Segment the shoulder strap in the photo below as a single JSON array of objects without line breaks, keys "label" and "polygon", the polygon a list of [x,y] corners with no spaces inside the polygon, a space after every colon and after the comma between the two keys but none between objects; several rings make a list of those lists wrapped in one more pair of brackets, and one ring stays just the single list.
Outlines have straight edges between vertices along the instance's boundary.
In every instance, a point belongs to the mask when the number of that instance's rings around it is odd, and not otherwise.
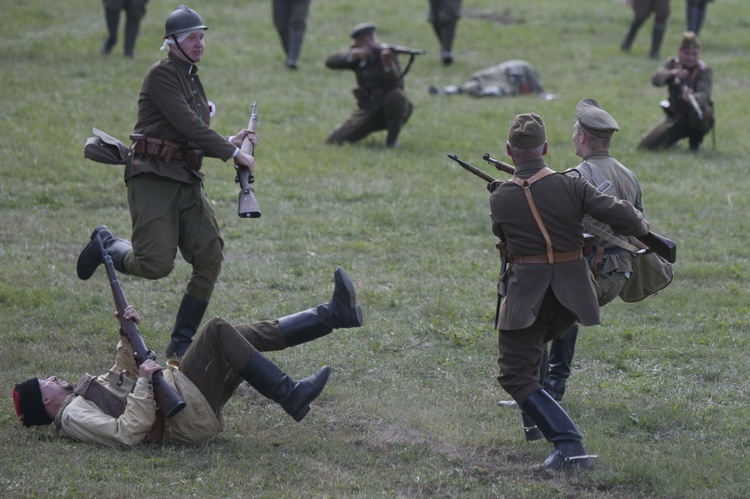
[{"label": "shoulder strap", "polygon": [[550,237],[538,211],[529,187],[537,181],[555,172],[547,167],[545,167],[537,173],[527,179],[521,179],[515,175],[508,181],[517,184],[522,188],[535,220],[545,240],[547,259],[549,264],[554,264],[554,254]]}]

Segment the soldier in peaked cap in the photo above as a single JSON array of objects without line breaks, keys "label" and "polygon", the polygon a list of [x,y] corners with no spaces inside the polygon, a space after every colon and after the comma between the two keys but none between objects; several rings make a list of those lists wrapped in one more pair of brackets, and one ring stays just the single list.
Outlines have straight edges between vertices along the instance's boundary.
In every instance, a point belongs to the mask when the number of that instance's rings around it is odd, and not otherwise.
[{"label": "soldier in peaked cap", "polygon": [[532,113],[515,116],[509,127],[506,150],[516,167],[515,174],[509,181],[499,184],[490,195],[490,211],[493,233],[504,243],[509,265],[498,286],[503,298],[498,317],[498,380],[503,389],[512,397],[541,435],[554,445],[554,450],[541,466],[548,469],[586,468],[590,463],[579,430],[563,409],[543,388],[540,382],[540,370],[546,343],[564,334],[575,321],[589,325],[599,324],[599,308],[588,264],[582,253],[584,244],[583,219],[588,214],[608,223],[620,234],[645,235],[648,231],[648,225],[641,213],[628,203],[602,193],[584,179],[556,173],[547,167],[543,158],[547,151],[545,127],[541,117]]},{"label": "soldier in peaked cap", "polygon": [[389,49],[383,49],[376,35],[376,25],[372,23],[359,23],[352,29],[350,35],[354,42],[349,49],[332,54],[326,60],[325,65],[331,69],[348,69],[354,71],[358,86],[354,91],[357,102],[357,107],[345,122],[330,133],[326,140],[327,143],[339,144],[345,142],[357,142],[375,131],[387,130],[386,147],[396,147],[400,131],[411,115],[413,106],[406,93],[404,86],[404,77],[408,69],[402,71],[397,52]]},{"label": "soldier in peaked cap", "polygon": [[649,131],[642,139],[638,147],[643,149],[656,150],[667,148],[675,144],[681,139],[687,137],[689,149],[692,153],[697,153],[705,135],[714,127],[715,119],[712,97],[712,82],[713,72],[700,57],[701,43],[697,35],[691,32],[685,32],[682,37],[678,52],[678,56],[665,61],[652,77],[652,85],[657,86],[668,86],[668,106],[662,106],[667,115],[664,120]]},{"label": "soldier in peaked cap", "polygon": [[[582,177],[603,193],[628,201],[640,212],[644,213],[641,188],[635,174],[610,155],[609,149],[612,135],[620,129],[617,122],[596,100],[588,98],[580,101],[576,107],[576,120],[573,126],[573,142],[576,154],[583,161],[568,174]],[[594,242],[594,251],[587,257],[589,266],[596,280],[597,302],[600,307],[614,300],[619,294],[633,268],[631,253],[598,237]],[[558,401],[562,400],[570,373],[579,326],[576,322],[567,331],[565,335],[552,341],[550,346],[548,374],[544,382],[545,389]],[[585,220],[605,231],[612,234],[610,226],[587,215]],[[637,239],[631,237],[624,237],[630,244],[637,244]]]}]

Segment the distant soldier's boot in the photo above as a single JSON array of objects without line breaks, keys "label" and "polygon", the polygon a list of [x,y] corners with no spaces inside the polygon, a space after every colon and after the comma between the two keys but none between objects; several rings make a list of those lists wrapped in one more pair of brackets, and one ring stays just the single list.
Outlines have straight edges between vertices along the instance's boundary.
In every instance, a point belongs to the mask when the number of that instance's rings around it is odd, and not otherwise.
[{"label": "distant soldier's boot", "polygon": [[452,48],[455,37],[456,29],[456,22],[449,22],[440,26],[439,32],[439,36],[441,43],[441,49],[442,47],[441,55],[442,61],[444,65],[448,65],[452,64],[453,60]]},{"label": "distant soldier's boot", "polygon": [[295,381],[280,369],[274,363],[256,350],[250,357],[239,373],[247,382],[261,394],[277,403],[298,422],[302,420],[310,410],[310,403],[320,395],[329,377],[330,368],[326,365],[315,374],[299,381]]},{"label": "distant soldier's boot", "polygon": [[655,23],[653,28],[652,39],[652,46],[650,54],[650,59],[660,59],[660,50],[666,30],[666,25],[661,23]]},{"label": "distant soldier's boot", "polygon": [[124,45],[124,54],[126,57],[133,58],[136,40],[138,35],[141,21],[141,18],[132,17],[128,16],[126,21]]},{"label": "distant soldier's boot", "polygon": [[342,267],[336,267],[334,274],[335,286],[331,300],[314,308],[278,319],[280,329],[288,347],[295,346],[321,337],[331,333],[333,329],[361,327],[363,323],[363,317],[361,308],[356,302],[356,294],[353,283]]},{"label": "distant soldier's boot", "polygon": [[565,391],[566,382],[571,373],[571,369],[579,327],[577,324],[573,324],[568,330],[563,337],[555,339],[551,343],[549,354],[549,376],[545,383],[545,388],[553,397],[558,402],[562,401]]},{"label": "distant soldier's boot", "polygon": [[177,358],[183,356],[192,342],[192,339],[195,335],[209,303],[193,297],[185,293],[179,307],[174,326],[171,335],[171,339],[166,349],[166,356],[169,358]]},{"label": "distant soldier's boot", "polygon": [[290,69],[297,69],[298,60],[300,55],[304,37],[304,31],[296,29],[289,30],[288,41],[288,49],[286,62],[286,66]]},{"label": "distant soldier's boot", "polygon": [[90,241],[78,257],[77,266],[77,274],[80,279],[87,280],[91,277],[99,265],[104,262],[103,255],[97,240],[98,235],[101,239],[105,250],[112,259],[114,268],[121,273],[126,273],[123,266],[123,261],[126,254],[133,249],[130,242],[119,238],[115,238],[110,230],[104,225],[100,225],[94,229],[91,235]]},{"label": "distant soldier's boot", "polygon": [[105,9],[105,20],[108,32],[108,37],[100,49],[100,53],[104,55],[109,54],[116,43],[118,32],[120,13],[119,9],[116,10],[112,9]]},{"label": "distant soldier's boot", "polygon": [[634,19],[631,24],[628,32],[622,42],[620,47],[622,51],[628,52],[630,49],[638,31],[643,21],[636,19]]},{"label": "distant soldier's boot", "polygon": [[590,467],[590,458],[597,456],[587,455],[581,440],[580,432],[567,414],[545,390],[540,389],[530,395],[521,407],[537,425],[547,440],[554,444],[554,450],[540,466],[546,469],[561,469],[584,468]]}]

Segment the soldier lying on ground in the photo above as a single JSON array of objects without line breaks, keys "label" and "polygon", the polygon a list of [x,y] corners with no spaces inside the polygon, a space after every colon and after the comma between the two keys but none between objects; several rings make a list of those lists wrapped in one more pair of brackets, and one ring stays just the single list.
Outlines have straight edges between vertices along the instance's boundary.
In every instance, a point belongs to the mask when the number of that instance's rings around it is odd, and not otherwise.
[{"label": "soldier lying on ground", "polygon": [[[244,379],[260,393],[277,403],[298,422],[310,411],[310,403],[320,395],[328,379],[330,368],[326,365],[313,375],[296,382],[260,352],[276,351],[311,341],[331,333],[333,329],[360,327],[363,320],[353,284],[343,268],[339,267],[334,271],[335,287],[331,301],[301,312],[275,320],[233,326],[219,316],[207,321],[177,367],[176,362],[164,371],[164,378],[179,394],[188,405],[171,418],[162,418],[153,397],[152,374],[163,369],[154,360],[145,360],[138,369],[126,337],[122,335],[117,347],[115,366],[108,373],[97,378],[111,396],[124,398],[124,411],[118,416],[109,415],[89,398],[77,394],[73,385],[54,376],[43,379],[34,378],[16,385],[13,394],[15,408],[20,420],[26,427],[54,423],[63,435],[82,441],[114,445],[135,445],[145,441],[163,440],[168,442],[200,445],[213,439],[224,427],[223,408]],[[131,305],[124,310],[124,318],[139,323],[140,317]],[[120,385],[130,386],[124,397]]]}]

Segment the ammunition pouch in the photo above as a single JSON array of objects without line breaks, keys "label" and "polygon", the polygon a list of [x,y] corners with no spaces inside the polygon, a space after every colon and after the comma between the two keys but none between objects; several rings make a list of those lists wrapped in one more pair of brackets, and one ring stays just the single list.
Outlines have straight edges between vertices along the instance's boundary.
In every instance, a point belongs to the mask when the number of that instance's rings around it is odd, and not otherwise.
[{"label": "ammunition pouch", "polygon": [[130,137],[133,142],[131,150],[134,155],[142,156],[160,159],[165,162],[169,162],[173,159],[179,161],[184,161],[191,170],[200,171],[204,154],[203,150],[197,149],[188,149],[175,142],[146,136],[142,134],[133,134]]},{"label": "ammunition pouch", "polygon": [[[125,393],[119,395],[112,392],[94,377],[89,374],[85,374],[81,379],[73,392],[79,396],[94,403],[102,412],[114,418],[118,418],[124,412],[127,398],[127,388],[125,388]],[[120,376],[121,379],[129,381],[130,392],[135,384],[121,373],[116,373],[110,372],[110,384],[115,383],[115,376]]]}]

